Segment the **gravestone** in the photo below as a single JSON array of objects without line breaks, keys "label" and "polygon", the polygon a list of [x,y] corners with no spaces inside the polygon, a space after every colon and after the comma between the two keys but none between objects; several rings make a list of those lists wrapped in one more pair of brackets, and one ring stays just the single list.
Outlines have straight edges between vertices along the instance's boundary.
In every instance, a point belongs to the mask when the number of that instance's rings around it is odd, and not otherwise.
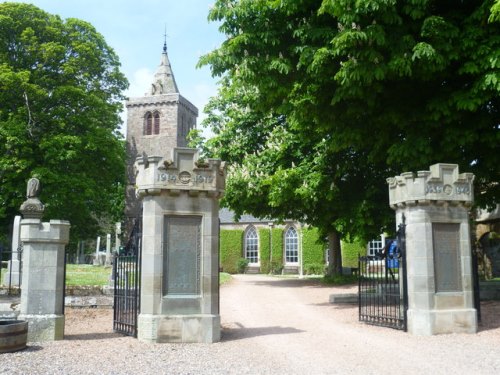
[{"label": "gravestone", "polygon": [[111,266],[112,262],[111,245],[111,234],[107,234],[106,239],[106,246],[105,265],[107,266]]},{"label": "gravestone", "polygon": [[70,226],[69,222],[61,220],[52,220],[45,222],[41,221],[44,209],[43,205],[38,198],[40,182],[34,178],[28,182],[28,198],[21,207],[23,218],[20,223],[20,238],[23,244],[23,260],[21,298],[21,311],[18,319],[28,321],[28,341],[50,341],[64,339],[64,279],[65,275],[64,268],[65,246],[69,241],[69,232]]},{"label": "gravestone", "polygon": [[8,267],[5,275],[4,276],[4,285],[11,286],[20,286],[21,276],[21,257],[20,226],[21,216],[15,216],[11,244],[11,259],[8,263]]},{"label": "gravestone", "polygon": [[149,342],[198,342],[209,343],[220,341],[219,288],[219,256],[218,252],[219,230],[219,200],[224,192],[225,176],[225,169],[220,160],[210,159],[206,162],[199,159],[197,150],[186,148],[174,148],[171,159],[159,156],[141,157],[136,161],[137,177],[137,194],[143,201],[143,222],[140,312],[138,319],[138,339]]},{"label": "gravestone", "polygon": [[447,333],[473,333],[477,331],[477,322],[476,311],[474,307],[469,219],[469,211],[473,202],[473,184],[474,176],[470,173],[459,173],[458,164],[437,164],[430,166],[430,171],[420,171],[415,174],[410,172],[388,179],[390,205],[396,212],[396,221],[399,225],[406,218],[406,240],[408,287],[408,331],[413,334],[428,335]]}]

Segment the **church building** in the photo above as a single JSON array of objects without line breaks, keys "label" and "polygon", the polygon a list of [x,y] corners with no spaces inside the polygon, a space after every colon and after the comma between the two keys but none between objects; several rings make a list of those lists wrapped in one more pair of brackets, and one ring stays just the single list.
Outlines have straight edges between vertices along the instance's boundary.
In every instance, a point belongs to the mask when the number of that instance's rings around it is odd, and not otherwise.
[{"label": "church building", "polygon": [[191,129],[195,128],[199,110],[188,100],[182,96],[179,92],[167,53],[167,46],[165,41],[160,62],[148,92],[142,97],[129,98],[126,102],[127,114],[127,134],[126,138],[127,156],[127,173],[126,206],[125,212],[126,218],[126,229],[125,233],[129,233],[134,222],[140,213],[140,206],[135,194],[135,177],[134,164],[137,157],[143,155],[169,155],[173,147],[187,147],[187,135]]}]

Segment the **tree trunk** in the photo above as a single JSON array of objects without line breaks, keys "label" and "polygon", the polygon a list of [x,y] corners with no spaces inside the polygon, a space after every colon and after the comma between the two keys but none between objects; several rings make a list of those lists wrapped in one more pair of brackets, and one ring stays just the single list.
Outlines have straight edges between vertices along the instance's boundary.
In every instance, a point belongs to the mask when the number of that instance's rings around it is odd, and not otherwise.
[{"label": "tree trunk", "polygon": [[342,273],[342,266],[341,247],[340,234],[337,230],[333,230],[328,233],[328,250],[330,262],[329,263],[327,273],[328,276],[341,275]]}]

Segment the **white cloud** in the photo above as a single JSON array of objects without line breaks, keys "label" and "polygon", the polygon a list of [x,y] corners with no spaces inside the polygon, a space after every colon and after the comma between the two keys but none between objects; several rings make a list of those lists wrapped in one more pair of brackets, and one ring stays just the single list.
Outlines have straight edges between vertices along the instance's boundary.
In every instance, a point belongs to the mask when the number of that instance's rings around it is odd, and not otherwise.
[{"label": "white cloud", "polygon": [[144,96],[149,90],[150,85],[153,81],[154,73],[150,69],[146,68],[140,68],[134,72],[130,81],[130,85],[129,89],[124,94],[129,97],[137,97]]}]

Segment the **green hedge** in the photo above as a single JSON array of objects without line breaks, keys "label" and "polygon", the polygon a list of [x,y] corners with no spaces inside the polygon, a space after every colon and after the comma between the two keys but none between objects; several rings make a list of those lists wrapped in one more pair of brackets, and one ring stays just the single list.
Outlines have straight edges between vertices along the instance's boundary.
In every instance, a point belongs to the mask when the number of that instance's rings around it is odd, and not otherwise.
[{"label": "green hedge", "polygon": [[260,268],[260,272],[266,274],[270,272],[270,262],[269,264],[270,256],[270,230],[266,228],[258,228],[259,248]]},{"label": "green hedge", "polygon": [[244,230],[238,229],[231,230],[223,229],[220,232],[220,265],[223,269],[224,272],[231,273],[237,273],[237,268],[238,260],[243,257],[243,238]]},{"label": "green hedge", "polygon": [[317,228],[304,228],[302,231],[302,247],[303,269],[306,274],[323,274],[324,271],[325,259],[324,255],[327,245],[320,237],[319,232]]},{"label": "green hedge", "polygon": [[366,255],[366,243],[355,239],[352,243],[342,241],[341,245],[342,253],[342,259],[343,267],[347,267],[356,268],[358,267],[358,257]]}]

